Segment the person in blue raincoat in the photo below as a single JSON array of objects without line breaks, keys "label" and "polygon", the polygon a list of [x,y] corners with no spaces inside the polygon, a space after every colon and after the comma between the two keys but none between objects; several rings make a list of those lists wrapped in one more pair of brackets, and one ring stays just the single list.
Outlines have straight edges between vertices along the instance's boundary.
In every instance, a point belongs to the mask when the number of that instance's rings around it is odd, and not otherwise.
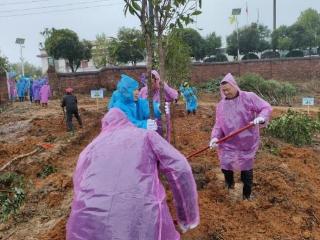
[{"label": "person in blue raincoat", "polygon": [[146,108],[147,110],[146,104],[143,99],[139,99],[139,93],[138,88],[139,86],[137,81],[126,75],[122,74],[119,82],[117,85],[117,90],[113,94],[111,99],[109,103],[109,109],[118,108],[122,110],[126,115],[130,122],[139,128],[142,128],[152,130],[157,130],[157,126],[156,121],[151,119],[147,119],[148,114]]},{"label": "person in blue raincoat", "polygon": [[25,77],[21,77],[18,82],[17,85],[17,92],[19,99],[20,102],[23,102],[25,97],[25,93],[27,88],[27,79]]},{"label": "person in blue raincoat", "polygon": [[189,83],[188,82],[184,82],[182,86],[180,86],[180,91],[186,103],[186,109],[188,114],[190,114],[192,112],[194,114],[196,114],[196,112],[198,105],[196,93],[196,89],[194,87],[190,87]]}]

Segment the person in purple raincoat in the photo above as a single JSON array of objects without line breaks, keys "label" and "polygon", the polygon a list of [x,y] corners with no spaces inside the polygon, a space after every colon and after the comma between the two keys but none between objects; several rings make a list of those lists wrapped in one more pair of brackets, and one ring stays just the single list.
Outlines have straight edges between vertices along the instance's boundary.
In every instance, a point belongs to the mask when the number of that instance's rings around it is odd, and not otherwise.
[{"label": "person in purple raincoat", "polygon": [[[164,92],[165,96],[164,98],[166,102],[166,116],[167,124],[166,122],[168,134],[167,139],[170,143],[170,134],[171,130],[170,117],[170,110],[169,112],[170,106],[170,102],[177,101],[178,99],[178,92],[174,89],[170,87],[165,83],[164,84]],[[159,73],[155,70],[151,70],[152,79],[152,83],[153,101],[159,103],[160,103],[160,77]],[[144,99],[148,98],[148,87],[146,86],[141,89],[139,93],[139,97]],[[162,134],[162,129],[160,128],[161,124],[158,124],[158,132],[161,136]]]},{"label": "person in purple raincoat", "polygon": [[9,95],[10,100],[15,101],[15,100],[17,96],[16,83],[15,76],[16,78],[16,73],[14,72],[9,72],[8,79]]},{"label": "person in purple raincoat", "polygon": [[36,104],[40,104],[40,94],[41,84],[39,80],[39,79],[35,80],[34,80],[32,89],[33,93],[33,99]]},{"label": "person in purple raincoat", "polygon": [[180,235],[176,230],[166,202],[165,190],[159,179],[159,172],[163,173],[166,177],[172,190],[177,214],[178,224],[183,232],[196,227],[199,223],[198,197],[195,183],[191,169],[185,157],[177,150],[154,131],[138,128],[131,123],[123,112],[117,108],[113,108],[102,118],[102,129],[100,134],[81,152],[73,178],[74,193],[71,212],[67,225],[66,240],[172,240],[180,240]]},{"label": "person in purple raincoat", "polygon": [[47,107],[48,103],[48,100],[50,96],[51,98],[51,93],[50,84],[49,86],[47,79],[44,83],[44,84],[41,88],[39,93],[40,97],[40,102],[42,106],[43,107]]},{"label": "person in purple raincoat", "polygon": [[[253,166],[256,152],[259,146],[259,142],[260,138],[259,133],[260,124],[266,125],[270,117],[272,110],[270,104],[262,99],[252,92],[241,91],[236,82],[233,76],[229,72],[222,80],[220,90],[222,99],[218,104],[216,108],[216,118],[214,127],[212,131],[211,138],[209,145],[211,148],[218,147],[218,156],[220,161],[220,165],[225,178],[225,184],[228,189],[234,189],[234,181],[233,172],[237,170],[241,170],[241,180],[243,183],[243,199],[250,199],[252,190],[253,176]],[[252,122],[256,125],[241,133],[221,144],[217,144],[218,139],[226,136],[242,127],[246,126],[246,125]]]}]

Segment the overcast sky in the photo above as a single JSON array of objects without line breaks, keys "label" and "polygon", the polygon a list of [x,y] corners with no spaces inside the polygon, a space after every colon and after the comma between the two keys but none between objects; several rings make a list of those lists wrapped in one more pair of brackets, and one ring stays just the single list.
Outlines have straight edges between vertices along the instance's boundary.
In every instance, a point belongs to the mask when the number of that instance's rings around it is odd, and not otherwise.
[{"label": "overcast sky", "polygon": [[[76,32],[81,39],[94,40],[97,34],[105,33],[108,36],[115,36],[121,26],[139,28],[139,21],[133,16],[125,17],[123,13],[123,0],[0,0],[0,27],[1,31],[0,40],[0,48],[1,54],[7,56],[10,62],[18,62],[20,55],[19,46],[15,44],[15,38],[20,37],[26,39],[23,53],[25,60],[39,66],[41,65],[41,60],[35,56],[39,53],[39,44],[43,39],[40,33],[45,28],[68,28]],[[234,30],[234,26],[230,24],[228,18],[231,14],[232,8],[242,8],[242,12],[239,18],[239,25],[240,27],[252,22],[256,22],[259,15],[259,23],[266,25],[271,29],[273,25],[273,0],[202,0],[203,4],[202,9],[202,14],[196,18],[197,20],[193,27],[197,28],[203,37],[212,32],[216,32],[217,35],[222,36],[223,42],[225,42],[225,37]],[[320,12],[320,0],[277,0],[277,26],[284,25],[290,25],[295,22],[302,11],[308,8],[312,8]],[[246,4],[248,7],[248,17],[246,13]]]}]

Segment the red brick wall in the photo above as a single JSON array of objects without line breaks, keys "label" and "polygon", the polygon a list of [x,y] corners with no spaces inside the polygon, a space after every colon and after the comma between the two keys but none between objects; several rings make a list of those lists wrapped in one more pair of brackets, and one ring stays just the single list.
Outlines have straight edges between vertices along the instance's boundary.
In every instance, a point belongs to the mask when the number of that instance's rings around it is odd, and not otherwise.
[{"label": "red brick wall", "polygon": [[[320,57],[314,57],[310,58],[297,58],[285,59],[263,60],[253,60],[237,62],[223,63],[208,63],[194,64],[192,71],[192,82],[201,82],[221,77],[230,72],[236,76],[241,76],[247,73],[256,73],[267,79],[273,79],[292,82],[303,83],[313,80],[320,81]],[[52,71],[48,73],[51,85],[55,91],[62,91],[67,87],[73,87],[75,92],[84,93],[89,93],[90,89],[100,88],[101,87],[110,90],[114,89],[121,74],[127,74],[138,80],[142,72],[146,72],[145,66],[140,66],[136,67],[124,67],[106,68],[96,72],[73,73],[63,74],[57,74]]]},{"label": "red brick wall", "polygon": [[7,81],[6,76],[0,76],[0,105],[8,101],[8,94]]}]

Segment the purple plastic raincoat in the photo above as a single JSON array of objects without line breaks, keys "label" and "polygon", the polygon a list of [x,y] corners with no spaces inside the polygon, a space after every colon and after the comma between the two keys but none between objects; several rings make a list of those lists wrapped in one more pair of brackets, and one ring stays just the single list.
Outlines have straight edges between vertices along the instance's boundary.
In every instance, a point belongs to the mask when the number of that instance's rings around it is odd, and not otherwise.
[{"label": "purple plastic raincoat", "polygon": [[[170,87],[165,83],[164,84],[165,101],[167,102],[171,102],[176,99],[178,98],[178,92],[174,89]],[[160,77],[159,73],[155,70],[152,70],[152,75],[154,75],[156,79],[156,86],[157,86],[153,94],[153,101],[160,102]],[[147,86],[146,86],[142,88],[139,93],[139,97],[144,98],[148,98],[148,91]]]},{"label": "purple plastic raincoat", "polygon": [[[170,87],[165,83],[164,82],[164,87],[165,101],[168,102],[172,102],[176,99],[178,99],[178,92],[174,89]],[[151,70],[151,74],[155,76],[156,80],[155,85],[157,86],[156,87],[153,94],[153,101],[160,103],[160,77],[159,73],[155,70]],[[168,142],[170,142],[171,134],[171,118],[170,114],[166,114],[166,124],[168,135],[167,133],[167,138]],[[147,86],[146,86],[141,89],[139,93],[139,97],[144,99],[148,98],[148,90]],[[159,127],[158,131],[161,135],[163,130]],[[158,126],[161,126],[159,124],[159,123],[158,121]]]},{"label": "purple plastic raincoat", "polygon": [[33,100],[35,101],[40,100],[40,94],[41,84],[39,80],[34,80],[32,88],[34,89],[32,89],[33,91]]},{"label": "purple plastic raincoat", "polygon": [[[221,92],[222,99],[218,104],[216,110],[216,118],[214,127],[212,131],[211,138],[217,138],[219,139],[245,126],[259,116],[264,118],[268,122],[272,109],[269,103],[265,101],[252,92],[241,91],[232,75],[228,73],[221,82],[227,82],[236,88],[239,93],[238,97],[231,99],[226,99],[222,91]],[[260,135],[259,132],[259,126],[254,126],[249,129],[242,132],[218,146],[218,154],[220,161],[221,169],[230,170],[252,170],[256,152],[259,146]]]},{"label": "purple plastic raincoat", "polygon": [[51,98],[51,90],[49,85],[48,84],[47,82],[46,84],[42,86],[39,93],[40,97],[40,103],[48,103],[48,100],[50,96]]},{"label": "purple plastic raincoat", "polygon": [[135,127],[120,109],[112,107],[102,120],[102,132],[81,152],[73,178],[74,186],[74,193],[71,213],[67,225],[67,240],[176,240],[181,238],[176,230],[167,205],[165,191],[159,179],[159,170],[165,175],[170,185],[174,198],[179,222],[186,225],[199,223],[199,215],[196,186],[190,167],[185,157],[174,148],[155,132]]}]

